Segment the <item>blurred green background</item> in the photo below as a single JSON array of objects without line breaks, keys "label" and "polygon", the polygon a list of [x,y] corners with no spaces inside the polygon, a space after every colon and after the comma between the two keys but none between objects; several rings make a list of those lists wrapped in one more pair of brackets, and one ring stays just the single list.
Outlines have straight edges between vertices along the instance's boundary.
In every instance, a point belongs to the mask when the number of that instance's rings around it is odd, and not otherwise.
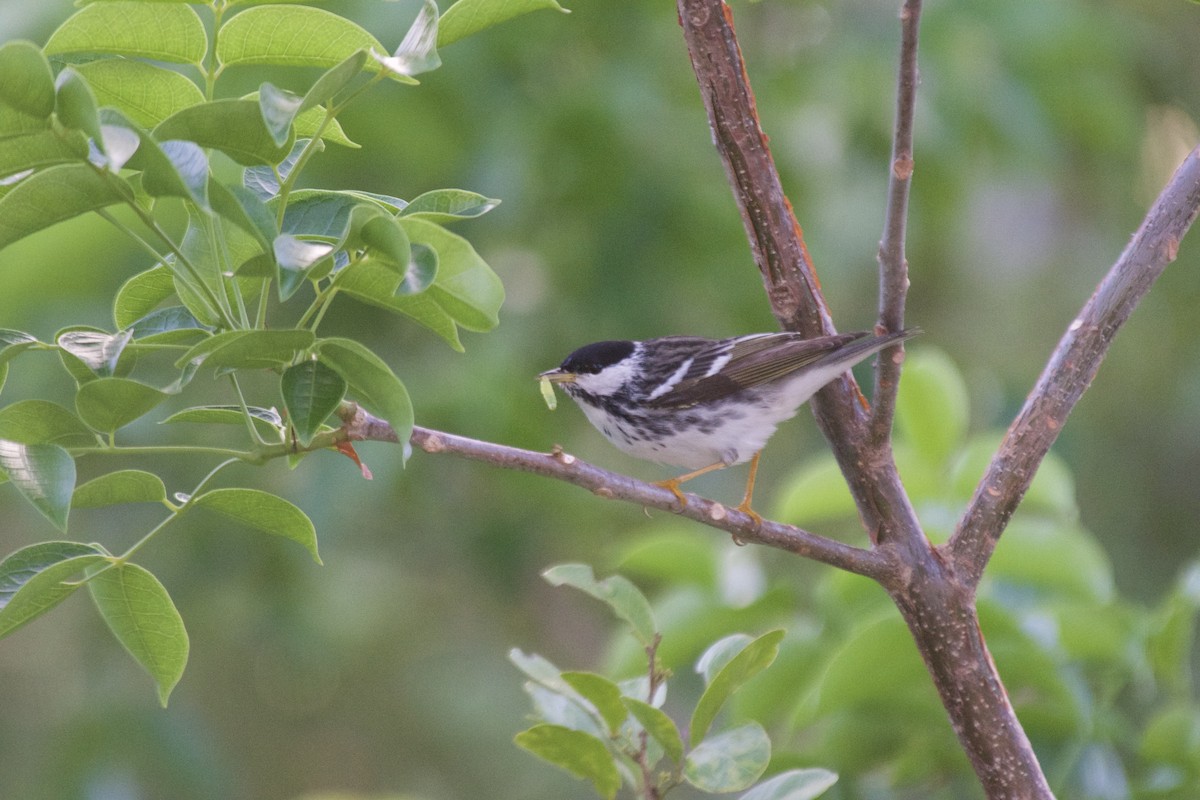
[{"label": "blurred green background", "polygon": [[[327,790],[436,799],[589,797],[587,789],[511,745],[529,706],[505,653],[513,646],[543,653],[564,668],[597,668],[607,657],[611,625],[601,608],[541,582],[538,572],[557,561],[590,561],[605,573],[669,518],[599,500],[566,485],[418,452],[403,470],[396,447],[366,444],[360,451],[376,476],[370,484],[340,455],[316,455],[291,472],[283,464],[233,470],[226,477],[291,498],[315,519],[326,567],[317,569],[298,548],[189,520],[142,555],[176,600],[192,637],[191,663],[166,712],[159,708],[150,684],[79,597],[0,644],[0,798],[288,798]],[[496,212],[457,227],[502,277],[509,295],[498,331],[465,337],[461,355],[424,330],[350,301],[333,307],[325,333],[357,336],[385,355],[411,390],[419,424],[538,450],[560,443],[584,459],[650,479],[670,472],[619,455],[568,404],[549,414],[531,378],[589,340],[694,333],[720,337],[774,326],[704,116],[671,2],[574,0],[569,17],[542,11],[449,47],[419,88],[383,86],[341,119],[362,150],[329,149],[309,172],[309,185],[358,188],[405,197],[452,185],[504,200]],[[943,350],[966,376],[973,432],[1007,426],[1060,334],[1130,237],[1159,188],[1198,138],[1200,6],[1188,2],[967,0],[929,4],[924,17],[909,251],[912,285],[908,318],[927,332],[913,347]],[[895,1],[735,3],[739,35],[772,148],[840,329],[869,328],[875,314],[875,254],[882,225],[898,36]],[[1082,523],[1112,561],[1117,590],[1134,600],[1155,604],[1198,548],[1200,476],[1200,248],[1193,235],[1121,336],[1055,449],[1073,474]],[[0,327],[26,330],[45,340],[71,322],[111,328],[111,295],[148,260],[99,218],[62,225],[0,252]],[[828,571],[772,552],[732,549],[718,533],[686,525],[678,541],[702,540],[721,565],[729,606],[784,585],[797,597]],[[797,467],[824,449],[809,415],[803,414],[772,441],[760,473],[759,505],[771,511]],[[2,0],[0,32],[41,43],[73,9],[66,0]],[[69,398],[72,384],[51,356],[24,356],[14,363],[3,398]],[[72,536],[118,546],[131,544],[155,518],[151,510],[73,513]],[[327,2],[394,47],[419,3]],[[0,551],[55,535],[8,487],[0,488]],[[211,463],[153,463],[172,491],[190,488]],[[697,490],[726,500],[739,496],[742,471],[698,481]],[[302,92],[311,76],[280,71],[276,83]],[[850,524],[816,528],[861,543],[864,535]],[[681,676],[705,642],[678,649]],[[175,436],[144,420],[133,438]],[[642,561],[642,582],[653,598],[657,584]],[[926,522],[944,531],[958,509]]]}]

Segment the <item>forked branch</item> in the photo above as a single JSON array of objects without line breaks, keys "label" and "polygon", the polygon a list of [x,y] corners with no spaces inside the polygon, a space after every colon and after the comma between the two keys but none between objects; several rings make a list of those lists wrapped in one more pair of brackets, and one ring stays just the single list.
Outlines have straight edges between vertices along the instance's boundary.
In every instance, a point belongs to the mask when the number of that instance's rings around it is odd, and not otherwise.
[{"label": "forked branch", "polygon": [[951,567],[971,586],[977,585],[1003,531],[1028,488],[1040,464],[1065,424],[1066,419],[1094,378],[1114,336],[1178,252],[1179,243],[1196,218],[1200,205],[1200,146],[1191,152],[1160,194],[1127,247],[1063,335],[1018,416],[1010,426],[945,550]]}]

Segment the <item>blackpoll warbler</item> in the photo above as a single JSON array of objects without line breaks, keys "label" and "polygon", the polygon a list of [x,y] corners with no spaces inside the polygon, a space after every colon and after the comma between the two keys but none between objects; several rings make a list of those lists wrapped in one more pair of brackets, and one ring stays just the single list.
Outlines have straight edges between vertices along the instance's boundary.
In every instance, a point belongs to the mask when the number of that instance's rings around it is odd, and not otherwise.
[{"label": "blackpoll warbler", "polygon": [[751,464],[745,494],[738,509],[760,520],[750,505],[760,452],[779,424],[795,415],[801,405],[818,390],[870,355],[919,333],[916,328],[882,335],[861,332],[806,339],[795,333],[762,333],[717,340],[686,336],[674,336],[642,341],[605,341],[587,345],[571,353],[558,368],[540,374],[540,379],[557,384],[577,403],[594,426],[618,448],[634,456],[694,470],[678,477],[658,483],[687,505],[679,485],[701,474],[750,460]]}]

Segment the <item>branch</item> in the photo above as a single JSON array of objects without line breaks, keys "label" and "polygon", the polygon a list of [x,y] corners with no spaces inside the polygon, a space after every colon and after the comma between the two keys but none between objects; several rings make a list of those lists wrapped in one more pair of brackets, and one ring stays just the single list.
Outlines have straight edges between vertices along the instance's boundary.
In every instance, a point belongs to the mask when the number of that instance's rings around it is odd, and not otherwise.
[{"label": "branch", "polygon": [[676,0],[687,48],[711,125],[715,143],[740,211],[755,261],[760,270],[772,309],[782,328],[810,336],[826,335],[835,331],[799,226],[785,194],[757,114],[756,104],[733,27],[732,14],[723,0]]},{"label": "branch", "polygon": [[[913,129],[918,79],[917,54],[921,0],[906,0],[901,10],[901,46],[897,80],[897,98],[888,193],[884,230],[878,255],[879,271],[879,302],[878,323],[884,330],[895,331],[904,329],[905,306],[909,281],[905,245],[909,197],[913,167]],[[878,445],[888,438],[893,422],[901,361],[894,357],[882,357],[877,360],[870,438]]]},{"label": "branch", "polygon": [[1069,415],[1094,378],[1114,336],[1169,263],[1175,259],[1180,241],[1200,212],[1200,147],[1188,155],[1157,199],[1127,247],[1064,334],[992,460],[952,538],[945,547],[949,563],[971,587],[977,584],[1000,536]]},{"label": "branch", "polygon": [[[449,454],[501,468],[536,474],[580,486],[603,498],[620,500],[644,507],[668,511],[731,534],[737,542],[761,544],[783,550],[858,574],[879,579],[889,571],[890,561],[888,555],[848,545],[783,523],[765,520],[759,524],[747,514],[694,494],[687,494],[687,505],[681,508],[673,493],[668,489],[594,466],[556,447],[551,453],[541,453],[478,440],[420,427],[414,427],[410,443],[429,454]],[[343,421],[342,431],[346,440],[399,442],[396,433],[389,425],[353,403],[344,403],[337,413]]]}]

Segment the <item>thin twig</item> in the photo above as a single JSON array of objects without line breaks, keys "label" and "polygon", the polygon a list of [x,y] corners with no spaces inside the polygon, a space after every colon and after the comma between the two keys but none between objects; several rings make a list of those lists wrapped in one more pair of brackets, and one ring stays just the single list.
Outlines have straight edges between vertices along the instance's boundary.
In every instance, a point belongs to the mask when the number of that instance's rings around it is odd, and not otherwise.
[{"label": "thin twig", "polygon": [[1094,378],[1114,336],[1177,253],[1180,242],[1200,211],[1200,147],[1187,157],[1157,199],[1136,234],[1064,334],[992,460],[945,551],[951,565],[968,585],[976,586],[1007,523],[1028,488],[1040,464],[1065,423],[1066,419]]},{"label": "thin twig", "polygon": [[[830,539],[787,524],[766,520],[759,524],[747,514],[699,495],[687,494],[687,506],[681,507],[671,491],[663,487],[599,468],[557,448],[547,454],[473,439],[422,427],[414,427],[411,439],[413,446],[431,454],[447,454],[482,462],[497,467],[540,475],[580,486],[603,498],[620,500],[644,507],[668,511],[731,534],[739,542],[761,544],[790,552],[862,575],[878,578],[890,570],[890,555],[860,548]],[[344,403],[339,412],[345,437],[352,441],[370,440],[396,442],[396,435],[389,425],[353,403]]]},{"label": "thin twig", "polygon": [[[885,331],[903,330],[909,279],[905,245],[910,187],[914,165],[913,152],[913,130],[918,79],[917,53],[921,0],[906,0],[901,10],[901,45],[897,81],[896,109],[885,222],[878,255],[879,271],[879,308],[878,325]],[[887,350],[877,361],[871,423],[871,441],[876,444],[882,444],[890,434],[900,373],[899,350]]]}]

